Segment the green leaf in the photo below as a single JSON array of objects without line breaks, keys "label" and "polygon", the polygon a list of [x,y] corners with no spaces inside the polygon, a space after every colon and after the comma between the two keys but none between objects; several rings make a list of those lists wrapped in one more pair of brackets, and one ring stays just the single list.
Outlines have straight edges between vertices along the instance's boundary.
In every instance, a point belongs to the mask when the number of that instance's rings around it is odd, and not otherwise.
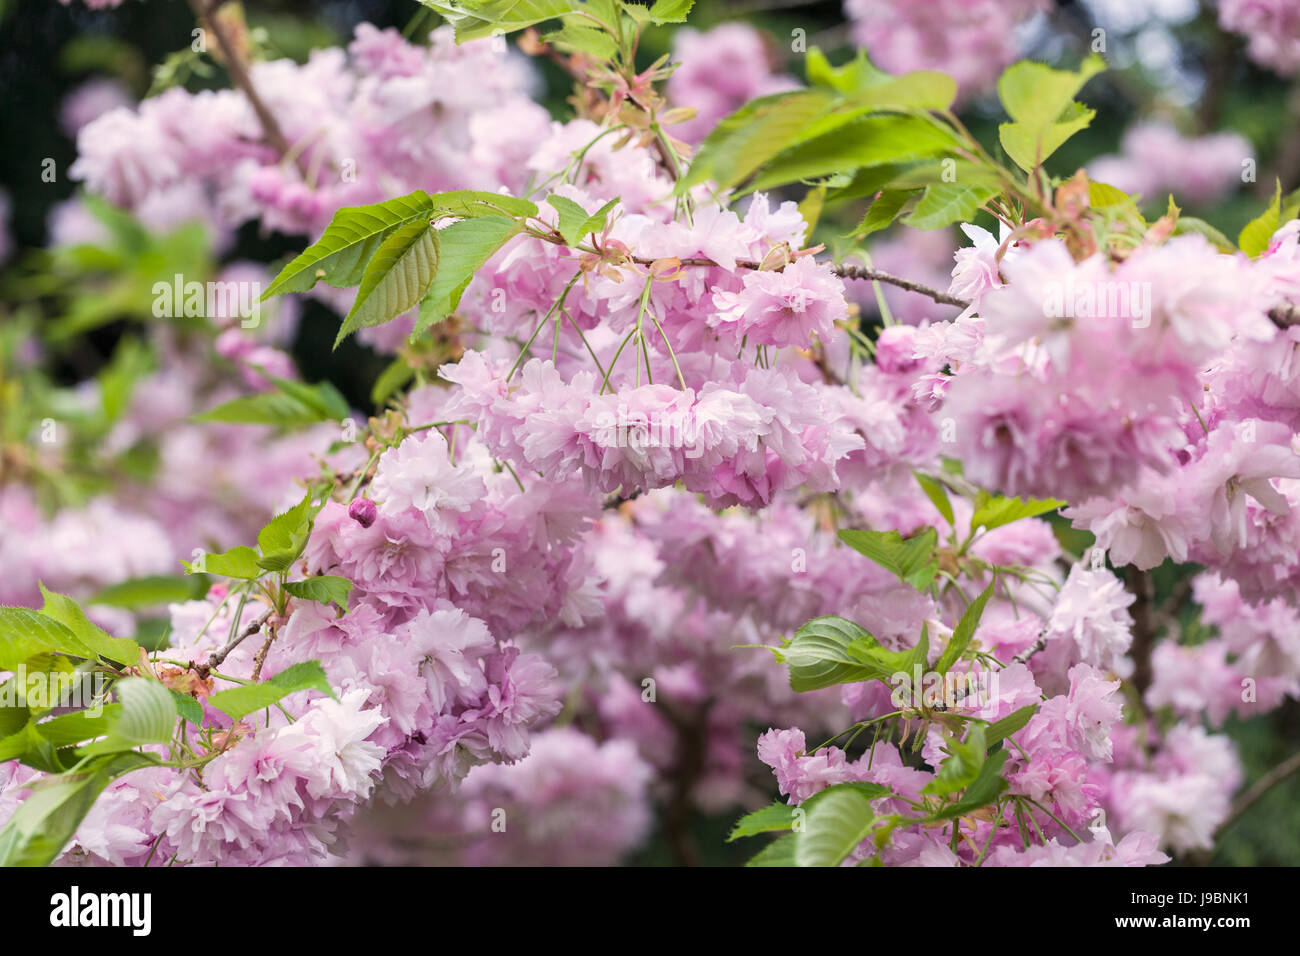
[{"label": "green leaf", "polygon": [[1067,505],[1067,501],[1056,499],[1026,499],[990,496],[986,491],[979,493],[970,526],[972,531],[982,526],[988,531],[1024,518],[1037,516]]},{"label": "green leaf", "polygon": [[795,847],[798,834],[790,833],[776,839],[752,858],[746,862],[745,867],[795,867]]},{"label": "green leaf", "polygon": [[570,248],[576,248],[587,231],[583,230],[589,215],[582,206],[573,200],[558,194],[553,194],[547,197],[546,201],[557,210],[557,230]]},{"label": "green leaf", "polygon": [[298,598],[323,603],[334,603],[346,612],[348,605],[348,598],[353,585],[348,579],[338,576],[322,575],[295,582],[289,582],[284,586],[287,592]]},{"label": "green leaf", "polygon": [[1005,748],[989,756],[982,764],[974,780],[956,802],[930,815],[930,820],[952,819],[981,809],[995,802],[1008,785],[1007,781],[1000,774],[1010,754]]},{"label": "green leaf", "polygon": [[513,219],[489,216],[465,220],[455,223],[440,231],[441,255],[438,272],[420,304],[420,311],[416,331],[420,331],[441,320],[454,311],[465,288],[476,272],[510,239],[519,233],[522,227]]},{"label": "green leaf", "polygon": [[882,785],[865,781],[847,781],[843,783],[833,785],[814,794],[802,803],[803,808],[809,809],[828,794],[840,790],[851,789],[870,800],[894,796],[890,789]]},{"label": "green leaf", "polygon": [[590,216],[583,207],[575,201],[553,193],[545,200],[558,211],[557,230],[570,248],[576,248],[585,236],[603,231],[610,211],[618,204],[618,198],[611,200]]},{"label": "green leaf", "polygon": [[860,638],[853,641],[848,647],[848,652],[858,660],[876,668],[874,676],[878,679],[891,682],[897,674],[907,675],[910,682],[916,666],[925,666],[928,660],[929,646],[928,623],[923,623],[922,632],[917,644],[910,649],[901,651],[890,651],[878,643],[874,637]]},{"label": "green leaf", "polygon": [[823,616],[802,625],[787,644],[775,652],[778,660],[788,665],[791,688],[797,692],[816,690],[839,684],[875,679],[886,680],[896,669],[864,653],[873,646],[879,646],[868,632],[856,624],[841,617]]},{"label": "green leaf", "polygon": [[583,5],[575,0],[458,0],[420,0],[423,4],[439,13],[453,26],[457,43],[490,36],[495,33],[508,34],[548,20],[559,18],[583,9]]},{"label": "green leaf", "polygon": [[735,825],[727,838],[728,842],[766,832],[790,831],[794,818],[794,808],[784,803],[775,802],[769,806],[745,815]]},{"label": "green leaf", "polygon": [[943,484],[933,478],[918,471],[913,471],[914,476],[920,486],[927,497],[950,525],[954,525],[954,516],[950,500]]},{"label": "green leaf", "polygon": [[649,11],[649,17],[652,23],[659,25],[678,23],[685,23],[688,15],[694,4],[694,0],[655,0]]},{"label": "green leaf", "polygon": [[399,227],[413,221],[428,219],[432,211],[432,201],[427,193],[418,190],[407,195],[369,205],[341,208],[336,212],[319,240],[285,266],[263,295],[263,300],[280,293],[308,291],[319,279],[341,289],[361,283],[366,265],[389,235]]},{"label": "green leaf", "polygon": [[80,607],[67,596],[48,591],[41,582],[40,589],[45,601],[41,613],[63,625],[83,644],[101,657],[121,664],[132,665],[139,663],[140,647],[134,640],[113,637],[89,620]]},{"label": "green leaf", "polygon": [[70,746],[106,735],[116,721],[120,719],[121,703],[110,703],[103,705],[101,714],[93,716],[84,711],[58,716],[35,725],[36,731],[56,748]]},{"label": "green leaf", "polygon": [[182,576],[155,575],[131,579],[107,587],[85,601],[86,605],[106,605],[125,608],[133,610],[199,599],[206,593],[207,583],[201,578]]},{"label": "green leaf", "polygon": [[[851,178],[828,193],[827,202],[834,202],[871,197],[885,189],[905,190],[914,186],[918,190],[938,178],[938,167],[929,159],[914,162],[888,163],[865,167],[852,172]],[[909,173],[930,168],[934,173],[925,181],[907,186],[900,185]]]},{"label": "green leaf", "polygon": [[1105,69],[1105,61],[1095,54],[1085,59],[1077,71],[1057,70],[1040,63],[1021,61],[1005,70],[998,82],[999,95],[1012,122],[1003,124],[999,128],[1001,142],[1008,154],[1022,169],[1031,170],[1043,162],[1072,135],[1090,123],[1095,112],[1075,102],[1074,98],[1090,78]]},{"label": "green leaf", "polygon": [[415,370],[410,364],[405,357],[399,356],[378,376],[372,388],[370,397],[373,404],[377,406],[382,406],[388,397],[411,381],[415,375]]},{"label": "green leaf", "polygon": [[53,776],[39,779],[30,784],[31,794],[21,802],[0,834],[0,866],[46,866],[59,856],[94,803],[111,778],[101,771]]},{"label": "green leaf", "polygon": [[998,174],[992,167],[976,164],[964,159],[946,157],[942,159],[928,159],[897,167],[900,171],[890,180],[890,189],[923,189],[933,186],[963,184],[967,186],[980,186],[992,188],[996,191],[1000,184]]},{"label": "green leaf", "polygon": [[939,768],[934,779],[925,785],[920,792],[928,794],[945,795],[965,789],[976,780],[986,760],[985,727],[979,723],[970,723],[965,741],[952,736],[945,745],[948,755]]},{"label": "green leaf", "polygon": [[153,360],[148,350],[136,338],[124,338],[114,353],[111,363],[102,370],[97,377],[105,420],[115,422],[126,409],[136,385],[152,368]]},{"label": "green leaf", "polygon": [[426,219],[401,225],[386,238],[367,265],[355,300],[336,337],[335,347],[358,328],[374,326],[390,321],[418,304],[433,282],[439,266],[439,234]]},{"label": "green leaf", "polygon": [[810,135],[821,127],[816,123],[807,124],[809,128],[800,131],[799,141],[771,159],[746,187],[747,191],[764,190],[791,183],[879,164],[894,164],[940,156],[960,147],[960,143],[949,129],[920,117],[905,115],[868,115],[832,125],[821,135]]},{"label": "green leaf", "polygon": [[159,682],[141,677],[119,679],[112,687],[121,705],[110,724],[105,738],[82,748],[80,752],[85,755],[108,753],[133,749],[147,744],[164,743],[170,740],[175,729],[178,712],[171,692]]},{"label": "green leaf", "polygon": [[38,733],[36,725],[28,721],[16,732],[0,740],[0,763],[16,759],[29,766],[51,773],[58,773],[65,769],[59,759],[54,745]]},{"label": "green leaf", "polygon": [[289,694],[310,689],[319,691],[331,697],[335,696],[323,670],[316,660],[297,663],[263,683],[244,685],[214,694],[208,700],[209,705],[221,711],[237,721],[251,713],[270,707]]},{"label": "green leaf", "polygon": [[1172,235],[1198,234],[1207,239],[1219,251],[1230,255],[1237,251],[1237,247],[1219,230],[1201,218],[1183,215],[1179,218]]},{"label": "green leaf", "polygon": [[824,204],[827,191],[827,187],[823,185],[809,190],[797,206],[797,212],[807,225],[807,234],[811,235],[816,231]]},{"label": "green leaf", "polygon": [[838,866],[870,834],[875,817],[870,801],[865,794],[851,788],[830,788],[808,811],[804,831],[795,834],[794,849],[795,864],[799,866]]},{"label": "green leaf", "polygon": [[[7,701],[0,704],[0,740],[18,732],[27,724],[31,715],[29,708],[25,705],[17,703],[17,694],[18,686],[17,675],[15,675],[0,683],[0,700]],[[12,691],[3,690],[11,681],[15,685]],[[12,693],[13,704],[8,702]],[[0,757],[0,761],[10,758]]]},{"label": "green leaf", "polygon": [[242,579],[254,579],[264,574],[264,569],[260,566],[257,552],[249,546],[238,546],[220,554],[203,554],[193,562],[181,561],[189,573],[208,573],[220,576]]},{"label": "green leaf", "polygon": [[1075,97],[1091,78],[1107,68],[1102,56],[1094,54],[1084,60],[1077,71],[1058,70],[1041,63],[1026,60],[1014,64],[1006,69],[998,80],[997,88],[1001,101],[1009,116],[1017,122],[1041,126],[1056,120],[1071,104]]},{"label": "green leaf", "polygon": [[235,424],[267,425],[284,429],[307,426],[325,420],[319,409],[305,404],[293,396],[277,391],[237,397],[191,418],[196,422],[211,422]]},{"label": "green leaf", "polygon": [[1029,171],[1042,164],[1062,145],[1071,137],[1089,126],[1096,112],[1076,103],[1063,114],[1061,120],[1041,127],[1034,127],[1019,123],[1006,123],[999,126],[999,139],[1008,155],[1024,170]]},{"label": "green leaf", "polygon": [[928,528],[909,539],[905,539],[895,530],[883,532],[870,530],[846,529],[837,533],[840,540],[896,575],[900,580],[920,590],[927,586],[938,572],[938,561],[934,554],[937,543],[937,531],[933,528]]},{"label": "green leaf", "polygon": [[957,94],[957,84],[949,75],[934,71],[918,71],[897,76],[878,69],[871,63],[864,50],[860,49],[854,59],[838,67],[832,65],[819,48],[813,47],[805,55],[807,79],[810,85],[829,88],[848,95],[847,101],[854,106],[903,110],[908,109],[945,110],[951,106]]},{"label": "green leaf", "polygon": [[350,408],[346,399],[329,380],[312,384],[271,376],[267,376],[278,390],[315,411],[321,420],[338,421],[348,416]]},{"label": "green leaf", "polygon": [[600,29],[579,23],[567,23],[562,28],[542,35],[543,41],[565,52],[582,54],[600,61],[613,59],[617,53],[617,43],[610,34]]},{"label": "green leaf", "polygon": [[986,606],[994,591],[994,584],[990,584],[980,595],[975,598],[965,610],[936,666],[936,671],[944,675],[962,655],[970,644]]},{"label": "green leaf", "polygon": [[197,726],[202,726],[204,718],[203,706],[196,699],[188,695],[169,688],[177,714],[184,719]]},{"label": "green leaf", "polygon": [[1038,704],[1031,704],[1021,708],[990,724],[986,732],[986,746],[991,747],[1023,728],[1038,710]]},{"label": "green leaf", "polygon": [[693,186],[712,180],[723,190],[740,183],[797,138],[813,118],[819,115],[836,101],[834,94],[824,90],[802,90],[793,92],[773,94],[753,100],[720,122],[701,144],[686,174],[678,183],[677,194],[685,194]]},{"label": "green leaf", "polygon": [[1274,196],[1263,213],[1243,227],[1238,238],[1238,247],[1250,257],[1255,258],[1266,251],[1272,236],[1280,226],[1282,221],[1281,212],[1282,195],[1280,181],[1276,184]]},{"label": "green leaf", "polygon": [[1109,184],[1093,181],[1089,181],[1089,206],[1097,209],[1115,206],[1121,206],[1133,203],[1133,198],[1123,191]]},{"label": "green leaf", "polygon": [[0,607],[0,670],[15,671],[19,665],[35,655],[51,651],[86,659],[94,658],[95,653],[68,628],[53,618],[28,608]]},{"label": "green leaf", "polygon": [[872,203],[861,221],[852,234],[854,237],[864,238],[891,225],[899,215],[907,203],[917,197],[917,190],[899,190],[887,189],[882,191]]},{"label": "green leaf", "polygon": [[957,222],[970,222],[982,204],[997,193],[996,189],[986,186],[953,182],[933,184],[927,187],[920,200],[905,221],[908,225],[925,230],[932,230],[946,227]]},{"label": "green leaf", "polygon": [[536,217],[539,211],[537,205],[530,200],[501,193],[476,190],[459,190],[435,194],[431,199],[434,207],[430,218],[437,219],[448,217],[460,218],[493,217],[505,216],[515,218]]},{"label": "green leaf", "polygon": [[864,50],[859,49],[856,58],[839,67],[833,66],[820,48],[814,46],[807,50],[805,56],[805,65],[807,81],[810,85],[824,87],[844,93],[850,93],[875,81],[884,74],[871,64]]},{"label": "green leaf", "polygon": [[297,505],[276,516],[259,531],[258,540],[261,556],[258,562],[260,567],[276,572],[286,571],[301,554],[310,535],[314,514],[310,491]]}]

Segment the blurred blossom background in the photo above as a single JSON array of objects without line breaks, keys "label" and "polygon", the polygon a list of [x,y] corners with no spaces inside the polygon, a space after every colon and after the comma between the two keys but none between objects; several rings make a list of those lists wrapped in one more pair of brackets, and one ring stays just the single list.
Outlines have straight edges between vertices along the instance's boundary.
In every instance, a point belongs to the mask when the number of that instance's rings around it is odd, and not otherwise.
[{"label": "blurred blossom background", "polygon": [[[344,164],[359,147],[385,161],[391,181],[345,183],[331,196],[297,194],[255,150],[239,147],[238,119],[221,112],[173,110],[170,95],[227,88],[223,67],[190,47],[193,11],[180,0],[0,0],[0,112],[5,148],[0,151],[0,603],[30,603],[38,581],[93,604],[95,620],[149,643],[165,639],[168,604],[202,596],[173,591],[95,602],[122,579],[172,575],[194,548],[240,544],[293,495],[293,481],[330,454],[337,430],[322,423],[284,438],[231,425],[196,425],[190,416],[277,375],[330,384],[351,410],[382,411],[382,383],[409,328],[372,328],[331,350],[340,315],[328,293],[266,302],[256,329],[230,317],[154,319],[154,277],[176,274],[264,284],[341,206],[409,190],[435,164],[434,188],[458,188],[481,174],[512,184],[512,137],[543,137],[550,119],[569,116],[572,81],[552,60],[517,50],[484,68],[470,57],[421,74],[379,30],[422,40],[440,20],[410,0],[251,0],[242,8],[253,58],[309,65],[264,75],[269,100],[306,98],[286,112],[291,125],[349,103],[318,135],[332,162]],[[1183,209],[1234,236],[1275,192],[1300,186],[1300,3],[1277,0],[846,0],[698,0],[687,26],[647,34],[646,63],[665,53],[680,64],[666,86],[669,101],[699,110],[673,132],[693,144],[746,100],[803,85],[805,50],[816,46],[840,63],[861,49],[887,71],[942,70],[959,80],[959,115],[981,141],[994,144],[1002,115],[994,90],[1000,70],[1021,56],[1071,66],[1093,50],[1110,64],[1083,96],[1098,118],[1051,159],[1058,176],[1083,167],[1096,179],[1136,193],[1153,219],[1174,191]],[[532,755],[516,767],[478,766],[454,802],[437,794],[366,815],[349,863],[742,863],[754,848],[724,841],[739,808],[773,793],[770,771],[753,754],[753,742],[769,725],[749,724],[740,704],[711,713],[709,774],[684,782],[672,749],[672,721],[602,737],[594,727],[558,723],[534,735]],[[1300,775],[1278,786],[1224,832],[1209,862],[1222,865],[1300,865]],[[946,289],[956,250],[971,241],[956,230],[921,232],[896,226],[870,237],[868,248],[877,267]],[[1279,763],[1300,739],[1300,707],[1291,699],[1262,718],[1225,718],[1249,781]],[[784,700],[781,673],[756,662],[752,672],[726,674],[733,702],[754,699],[817,726],[818,702]],[[958,310],[891,286],[883,288],[883,307],[906,324],[952,318]],[[623,632],[655,627],[648,609],[668,599],[626,572]],[[605,729],[639,721],[636,683],[613,681],[598,705]],[[474,839],[496,808],[528,807],[507,857],[492,840]],[[609,572],[658,562],[612,534],[596,551]],[[654,673],[661,685],[704,699],[700,676],[669,655]],[[439,115],[400,143],[382,134],[387,115]],[[348,45],[370,73],[355,90],[327,52]],[[882,305],[868,282],[849,285],[866,324],[877,323]],[[815,237],[834,249],[855,222],[831,211]],[[579,613],[567,662],[558,640],[561,673],[581,673]],[[156,123],[158,142],[142,142],[127,118],[137,109]],[[1211,636],[1212,626],[1187,609],[1184,634]],[[409,68],[425,85],[379,82]]]}]

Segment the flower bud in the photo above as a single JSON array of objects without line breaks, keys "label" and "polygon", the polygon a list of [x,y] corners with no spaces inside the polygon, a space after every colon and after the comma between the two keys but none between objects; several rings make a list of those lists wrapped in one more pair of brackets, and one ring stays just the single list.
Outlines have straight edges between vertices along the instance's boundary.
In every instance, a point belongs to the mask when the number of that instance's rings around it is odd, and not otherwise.
[{"label": "flower bud", "polygon": [[349,508],[349,516],[364,528],[372,526],[377,516],[377,510],[373,501],[363,498],[358,498],[352,502]]}]

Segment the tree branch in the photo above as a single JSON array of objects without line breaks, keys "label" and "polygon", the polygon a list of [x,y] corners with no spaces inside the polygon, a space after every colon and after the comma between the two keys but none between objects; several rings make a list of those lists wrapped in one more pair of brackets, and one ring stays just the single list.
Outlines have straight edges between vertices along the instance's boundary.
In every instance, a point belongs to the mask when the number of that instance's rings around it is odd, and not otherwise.
[{"label": "tree branch", "polygon": [[[190,6],[204,31],[214,36],[222,52],[226,68],[232,81],[243,93],[256,115],[266,140],[282,159],[290,153],[290,145],[277,120],[256,90],[241,51],[217,15],[226,0],[188,0]],[[300,153],[296,158],[296,165],[306,181],[308,176],[307,158]]]},{"label": "tree branch", "polygon": [[1131,653],[1134,663],[1133,680],[1140,700],[1153,679],[1151,659],[1155,644],[1156,630],[1154,623],[1154,584],[1148,573],[1131,565],[1127,570],[1126,577],[1129,589],[1137,597],[1132,610],[1133,623]]},{"label": "tree branch", "polygon": [[665,810],[664,827],[676,864],[680,866],[696,866],[699,862],[699,854],[690,833],[693,813],[694,790],[705,769],[707,750],[707,719],[714,700],[708,698],[698,709],[688,714],[681,714],[665,704],[660,704],[661,710],[675,730],[677,741],[677,759],[673,777],[673,787]]},{"label": "tree branch", "polygon": [[1300,751],[1278,765],[1258,780],[1236,799],[1229,814],[1216,830],[1216,836],[1239,818],[1276,785],[1292,774],[1300,770]]},{"label": "tree branch", "polygon": [[271,617],[273,610],[269,608],[264,613],[251,623],[237,636],[221,649],[212,653],[204,663],[195,667],[191,661],[191,665],[201,679],[206,679],[211,671],[220,666],[231,652],[248,637],[260,631]]},{"label": "tree branch", "polygon": [[1012,658],[1012,663],[1016,663],[1025,664],[1031,657],[1045,648],[1047,643],[1047,635],[1045,631],[1039,635],[1035,642],[1019,654]]},{"label": "tree branch", "polygon": [[[853,263],[824,263],[839,277],[878,281],[926,296],[939,303],[966,309],[972,302],[916,281]],[[621,260],[609,260],[614,265],[629,261],[647,268],[664,259],[675,260],[682,267],[721,267],[718,262],[706,257],[677,258],[669,256],[662,259],[626,254]],[[1282,299],[1266,313],[1274,325],[1281,329],[1300,325],[1300,305]],[[558,245],[568,245],[558,232],[553,230],[549,233],[531,232],[534,237]],[[755,260],[737,259],[734,264],[738,269],[761,270],[764,263]],[[585,247],[580,250],[587,255],[604,256],[605,252],[598,247]],[[811,254],[807,250],[793,257]]]},{"label": "tree branch", "polygon": [[833,266],[836,274],[841,277],[883,282],[910,291],[924,295],[939,303],[965,308],[971,304],[969,301],[932,288],[916,281],[896,276],[886,272],[848,263]]}]

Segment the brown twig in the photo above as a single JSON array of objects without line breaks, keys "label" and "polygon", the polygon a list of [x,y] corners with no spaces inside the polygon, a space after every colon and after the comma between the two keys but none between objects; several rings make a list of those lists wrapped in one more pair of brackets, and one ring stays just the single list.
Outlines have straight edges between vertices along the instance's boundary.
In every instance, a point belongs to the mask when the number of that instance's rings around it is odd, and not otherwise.
[{"label": "brown twig", "polygon": [[[277,120],[255,88],[247,65],[240,50],[217,15],[226,0],[188,0],[190,6],[204,31],[214,36],[222,52],[227,71],[232,81],[243,93],[256,115],[266,140],[282,159],[290,154],[290,145]],[[296,158],[296,165],[306,181],[309,175],[306,157],[300,153]]]},{"label": "brown twig", "polygon": [[1223,93],[1229,86],[1231,68],[1234,64],[1237,42],[1235,37],[1224,30],[1217,28],[1217,12],[1210,0],[1199,0],[1200,15],[1209,22],[1216,25],[1213,39],[1207,50],[1204,91],[1197,112],[1198,122],[1203,133],[1210,133],[1218,128],[1223,101]]},{"label": "brown twig", "polygon": [[[971,306],[971,301],[934,288],[917,281],[894,275],[890,273],[856,264],[847,263],[826,263],[838,277],[882,282],[926,296],[939,303],[964,308]],[[1300,306],[1285,300],[1278,303],[1269,310],[1268,316],[1276,327],[1283,329],[1300,324]],[[675,258],[678,265],[685,267],[721,267],[719,263],[707,257]],[[648,267],[662,260],[642,256],[631,255],[622,260]],[[748,259],[736,259],[735,266],[739,269],[760,270],[764,263]],[[546,235],[534,233],[535,237],[559,245],[566,244],[560,234]],[[595,254],[602,254],[598,248]],[[584,250],[590,255],[592,250]]]},{"label": "brown twig", "polygon": [[1044,632],[1039,635],[1035,642],[1019,654],[1012,658],[1012,663],[1016,663],[1025,664],[1031,657],[1045,648],[1047,643],[1047,634]]},{"label": "brown twig", "polygon": [[1134,664],[1132,681],[1141,699],[1152,680],[1152,665],[1151,660],[1155,645],[1156,632],[1153,603],[1154,599],[1154,585],[1149,573],[1131,565],[1125,573],[1129,590],[1137,597],[1132,609],[1133,623],[1131,653]]},{"label": "brown twig", "polygon": [[1239,818],[1275,786],[1290,775],[1300,770],[1300,751],[1279,764],[1258,780],[1235,800],[1228,815],[1216,830],[1216,836]]},{"label": "brown twig", "polygon": [[682,866],[698,866],[698,851],[691,837],[690,828],[695,787],[705,768],[707,745],[707,720],[713,701],[707,699],[699,709],[687,715],[679,714],[666,705],[659,705],[677,733],[677,760],[673,776],[673,787],[665,812],[664,827],[676,864]]},{"label": "brown twig", "polygon": [[277,636],[278,631],[273,622],[269,629],[269,634],[266,640],[255,656],[254,665],[251,676],[251,680],[255,682],[260,679],[260,674],[270,648]]},{"label": "brown twig", "polygon": [[1196,575],[1190,574],[1180,580],[1175,586],[1160,608],[1155,611],[1151,619],[1152,630],[1157,635],[1175,624],[1180,607],[1191,592]]},{"label": "brown twig", "polygon": [[264,613],[251,623],[232,640],[218,651],[213,652],[203,664],[197,665],[191,664],[200,679],[206,679],[211,671],[220,666],[232,651],[247,638],[261,629],[271,617],[273,610],[269,608]]},{"label": "brown twig", "polygon": [[965,308],[971,304],[968,300],[934,289],[919,282],[896,276],[886,272],[850,263],[845,263],[833,266],[836,274],[841,277],[883,282],[910,291],[924,295],[939,303]]},{"label": "brown twig", "polygon": [[[883,282],[927,296],[937,302],[964,308],[970,305],[969,301],[933,288],[919,282],[878,270],[851,263],[829,264],[832,270],[839,277]],[[719,267],[717,261],[704,257],[678,258],[680,266],[701,267]],[[738,259],[735,266],[742,269],[759,270],[763,264],[756,260]],[[633,255],[630,260],[642,266],[649,266],[660,260]],[[1300,322],[1299,314],[1296,322]]]}]

